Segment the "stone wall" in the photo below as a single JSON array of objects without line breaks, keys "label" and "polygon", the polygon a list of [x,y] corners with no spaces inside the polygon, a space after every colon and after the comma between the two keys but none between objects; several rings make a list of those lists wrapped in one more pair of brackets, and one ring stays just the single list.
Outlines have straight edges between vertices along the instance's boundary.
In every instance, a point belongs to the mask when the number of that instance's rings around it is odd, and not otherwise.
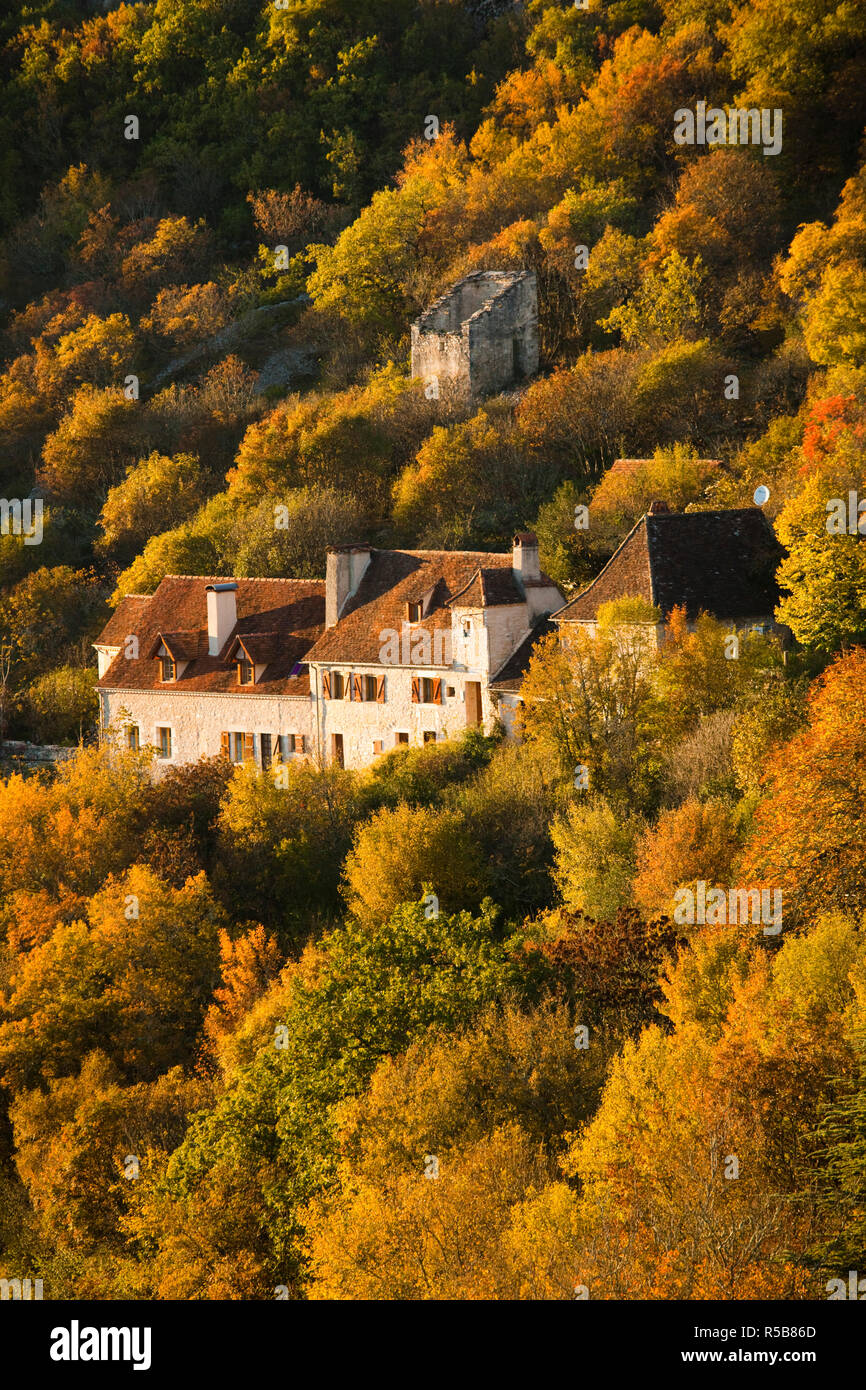
[{"label": "stone wall", "polygon": [[411,326],[412,375],[456,390],[460,394],[475,398],[497,393],[536,373],[539,359],[536,276],[529,271],[483,271],[464,278],[438,300]]},{"label": "stone wall", "polygon": [[260,759],[260,736],[263,732],[275,735],[302,734],[306,735],[306,748],[312,753],[315,747],[315,708],[312,696],[294,698],[258,695],[248,692],[241,695],[159,690],[102,691],[103,723],[111,727],[118,740],[125,743],[125,728],[129,723],[138,725],[140,746],[147,744],[158,746],[157,727],[169,727],[172,732],[172,755],[169,760],[155,759],[154,768],[198,761],[201,756],[216,756],[221,752],[221,732],[253,733],[256,761]]},{"label": "stone wall", "polygon": [[[422,745],[425,732],[434,733],[437,741],[457,738],[467,726],[466,681],[473,678],[481,684],[482,725],[489,730],[497,713],[480,672],[459,673],[445,667],[392,666],[385,673],[385,702],[325,699],[320,703],[321,739],[324,759],[329,762],[333,755],[333,734],[342,734],[344,767],[365,768],[381,754],[374,751],[374,744],[381,741],[383,754],[396,746],[398,732],[407,734],[410,746]],[[418,703],[412,700],[412,677],[429,677],[442,679],[442,704]],[[382,676],[382,667],[333,664],[325,669],[349,674]]]}]

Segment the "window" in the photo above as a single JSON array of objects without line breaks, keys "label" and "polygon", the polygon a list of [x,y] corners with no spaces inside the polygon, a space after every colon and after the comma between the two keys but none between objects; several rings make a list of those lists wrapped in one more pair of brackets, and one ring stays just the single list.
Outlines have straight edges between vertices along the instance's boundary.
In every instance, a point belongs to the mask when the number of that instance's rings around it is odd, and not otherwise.
[{"label": "window", "polygon": [[437,737],[435,730],[425,730],[423,733],[423,740],[424,744],[435,742]]},{"label": "window", "polygon": [[161,726],[156,728],[157,742],[160,759],[170,759],[172,755],[172,732],[170,728],[165,726]]},{"label": "window", "polygon": [[409,736],[408,732],[395,732],[395,745],[404,745],[409,743]]},{"label": "window", "polygon": [[289,747],[291,752],[295,754],[303,754],[306,750],[306,736],[302,734],[291,734],[289,737]]},{"label": "window", "polygon": [[272,760],[272,737],[270,733],[263,733],[259,736],[260,748],[260,762],[263,769],[268,768]]},{"label": "window", "polygon": [[238,662],[238,683],[242,685],[254,684],[254,666],[247,658],[243,657]]},{"label": "window", "polygon": [[449,685],[446,689],[446,695],[449,697],[455,697],[455,687]]},{"label": "window", "polygon": [[126,736],[127,748],[133,751],[138,751],[140,747],[140,733],[138,725],[131,724],[127,726]]},{"label": "window", "polygon": [[350,684],[347,692],[353,700],[368,702],[385,702],[385,677],[373,675],[353,675],[348,678]]},{"label": "window", "polygon": [[344,765],[344,746],[342,733],[334,733],[331,740],[332,759],[341,769]]},{"label": "window", "polygon": [[407,609],[408,619],[410,623],[417,623],[421,621],[422,613],[422,604],[419,602],[408,602]]},{"label": "window", "polygon": [[330,673],[330,699],[341,699],[345,698],[346,688],[346,680],[343,674],[337,670]]},{"label": "window", "polygon": [[166,655],[161,658],[161,678],[163,682],[176,680],[176,664],[170,655]]},{"label": "window", "polygon": [[226,731],[221,734],[221,754],[228,758],[234,763],[239,763],[254,758],[254,734],[235,731]]},{"label": "window", "polygon": [[433,678],[421,677],[413,679],[413,701],[423,703],[442,704],[442,683],[441,678]]}]

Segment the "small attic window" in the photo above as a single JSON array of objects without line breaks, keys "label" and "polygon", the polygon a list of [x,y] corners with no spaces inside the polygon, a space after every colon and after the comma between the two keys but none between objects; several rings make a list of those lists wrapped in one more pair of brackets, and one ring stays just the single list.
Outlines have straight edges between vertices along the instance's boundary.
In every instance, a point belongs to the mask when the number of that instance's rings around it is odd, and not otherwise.
[{"label": "small attic window", "polygon": [[238,678],[239,685],[249,685],[254,683],[255,675],[254,666],[244,654],[237,660]]},{"label": "small attic window", "polygon": [[407,614],[409,623],[417,623],[421,621],[422,613],[422,602],[407,602]]},{"label": "small attic window", "polygon": [[161,657],[161,680],[164,682],[171,682],[176,680],[176,663],[170,655],[166,654]]}]

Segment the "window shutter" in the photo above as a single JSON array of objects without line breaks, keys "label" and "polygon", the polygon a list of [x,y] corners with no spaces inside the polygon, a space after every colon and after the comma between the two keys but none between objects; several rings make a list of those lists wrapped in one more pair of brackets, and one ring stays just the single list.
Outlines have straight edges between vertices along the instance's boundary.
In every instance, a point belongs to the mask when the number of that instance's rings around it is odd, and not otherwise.
[{"label": "window shutter", "polygon": [[251,759],[254,755],[254,735],[251,733],[244,733],[244,759]]},{"label": "window shutter", "polygon": [[306,736],[302,734],[297,736],[297,751],[301,753],[306,753]]},{"label": "window shutter", "polygon": [[376,695],[376,700],[381,703],[385,702],[385,677],[381,676],[377,678]]},{"label": "window shutter", "polygon": [[331,699],[331,680],[329,671],[322,671],[322,691],[324,699]]},{"label": "window shutter", "polygon": [[226,757],[230,757],[230,736],[229,732],[223,732],[220,734],[221,748],[221,754]]},{"label": "window shutter", "polygon": [[358,683],[358,679],[354,674],[350,672],[347,677],[346,690],[347,688],[347,698],[351,701],[360,699],[361,695]]},{"label": "window shutter", "polygon": [[441,678],[434,678],[432,682],[432,703],[442,704],[442,682]]},{"label": "window shutter", "polygon": [[411,697],[413,703],[420,703],[420,678],[412,676],[411,687],[412,693]]},{"label": "window shutter", "polygon": [[289,749],[292,754],[298,751],[298,736],[294,734],[288,735],[289,741]]}]

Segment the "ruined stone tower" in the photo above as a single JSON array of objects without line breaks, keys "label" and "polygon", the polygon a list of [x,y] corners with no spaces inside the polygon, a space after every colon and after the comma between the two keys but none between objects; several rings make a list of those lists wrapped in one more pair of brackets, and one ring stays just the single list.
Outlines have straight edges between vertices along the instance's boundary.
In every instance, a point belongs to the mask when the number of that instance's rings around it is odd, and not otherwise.
[{"label": "ruined stone tower", "polygon": [[431,305],[411,327],[411,374],[472,399],[495,394],[536,373],[539,358],[536,275],[526,271],[481,271],[465,277]]}]

